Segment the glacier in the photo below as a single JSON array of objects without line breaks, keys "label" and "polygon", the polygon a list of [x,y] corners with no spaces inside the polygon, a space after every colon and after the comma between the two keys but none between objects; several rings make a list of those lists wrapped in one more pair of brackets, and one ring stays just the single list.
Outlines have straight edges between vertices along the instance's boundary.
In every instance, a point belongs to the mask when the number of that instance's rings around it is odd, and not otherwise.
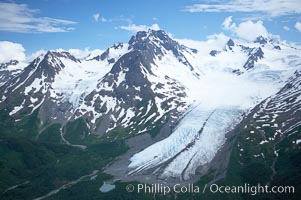
[{"label": "glacier", "polygon": [[241,118],[241,110],[237,107],[222,107],[214,109],[208,109],[202,104],[201,103],[192,106],[186,113],[184,117],[171,135],[165,139],[154,144],[130,158],[129,173],[131,175],[140,173],[145,170],[160,166],[164,169],[160,176],[163,179],[171,177],[187,180],[194,174],[198,166],[203,165],[211,161],[220,147],[225,141],[225,133],[231,130],[237,122],[239,122]]},{"label": "glacier", "polygon": [[[162,180],[176,179],[177,180],[190,180],[196,173],[199,167],[205,166],[210,163],[218,152],[226,142],[226,134],[230,132],[242,119],[243,114],[247,113],[256,105],[263,100],[277,92],[285,84],[285,80],[294,72],[299,63],[300,56],[294,56],[295,50],[285,45],[281,45],[281,52],[275,51],[273,42],[265,46],[255,43],[244,43],[239,40],[240,45],[235,45],[230,49],[223,50],[220,54],[215,57],[210,57],[204,54],[200,50],[198,54],[190,54],[189,51],[183,53],[193,65],[193,70],[189,72],[189,69],[175,58],[172,53],[167,51],[163,59],[155,58],[155,65],[152,69],[157,78],[168,76],[180,82],[185,88],[187,94],[186,103],[191,106],[183,115],[177,125],[169,136],[151,145],[132,155],[129,159],[129,163],[127,172],[129,176],[135,176],[152,174]],[[251,49],[255,50],[259,48],[263,48],[266,55],[257,62],[253,68],[247,71],[242,67],[247,57],[245,53],[241,50],[242,45],[246,45]],[[243,73],[238,76],[231,72],[235,69],[240,69]],[[152,77],[148,78],[153,81]]]}]

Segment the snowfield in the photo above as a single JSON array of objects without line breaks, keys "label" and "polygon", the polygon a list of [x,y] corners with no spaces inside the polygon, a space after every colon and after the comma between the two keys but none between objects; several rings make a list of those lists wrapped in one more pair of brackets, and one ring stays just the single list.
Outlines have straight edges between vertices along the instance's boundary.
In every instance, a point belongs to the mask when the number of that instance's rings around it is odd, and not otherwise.
[{"label": "snowfield", "polygon": [[[259,41],[249,42],[233,40],[220,35],[221,40],[212,38],[206,42],[197,42],[193,50],[189,46],[194,41],[180,40],[188,45],[181,45],[171,38],[163,31],[150,30],[146,32],[138,32],[129,42],[116,44],[109,48],[100,55],[91,54],[87,57],[79,59],[72,56],[65,52],[50,52],[41,55],[33,61],[24,79],[17,76],[14,83],[8,85],[1,97],[2,103],[13,92],[20,87],[23,91],[19,93],[27,98],[26,102],[20,102],[11,109],[9,114],[14,117],[26,109],[31,108],[31,112],[43,105],[57,105],[52,114],[52,119],[61,118],[68,121],[82,117],[87,118],[87,122],[90,132],[109,138],[112,131],[117,128],[130,129],[124,138],[138,134],[144,134],[158,126],[157,122],[167,125],[171,125],[165,119],[177,124],[168,137],[149,146],[129,158],[130,163],[126,168],[130,176],[153,173],[159,178],[164,179],[172,178],[184,180],[188,180],[195,174],[198,167],[210,163],[218,151],[225,143],[227,134],[241,120],[241,116],[265,99],[273,95],[282,88],[295,71],[301,67],[301,51],[283,42],[263,38]],[[47,118],[49,107],[45,106],[45,119]],[[12,66],[12,69],[22,68],[22,62],[20,66]],[[72,54],[81,54],[77,50]],[[63,110],[61,114],[57,114],[59,110]],[[22,87],[26,81],[26,88]]]},{"label": "snowfield", "polygon": [[[130,163],[128,167],[128,175],[135,175],[152,173],[161,179],[173,178],[183,180],[188,180],[195,174],[197,167],[210,163],[218,151],[226,141],[225,135],[241,120],[242,113],[247,112],[260,102],[277,92],[284,85],[287,78],[293,74],[296,69],[300,68],[300,53],[294,49],[285,45],[280,45],[282,50],[275,50],[272,43],[269,43],[264,46],[256,43],[241,43],[252,48],[262,48],[264,53],[264,57],[256,62],[253,68],[247,71],[242,67],[247,59],[247,55],[241,51],[240,47],[236,45],[230,50],[229,48],[219,49],[221,53],[214,57],[208,55],[209,48],[205,55],[202,49],[196,56],[184,51],[184,55],[189,58],[194,67],[194,72],[198,72],[199,77],[192,73],[188,73],[188,68],[177,60],[169,51],[163,59],[156,59],[156,65],[154,73],[163,76],[167,75],[178,81],[185,86],[186,92],[188,96],[186,99],[188,104],[192,105],[181,120],[170,136],[156,143],[133,155],[130,159]],[[238,69],[243,73],[238,76],[231,71]]]}]

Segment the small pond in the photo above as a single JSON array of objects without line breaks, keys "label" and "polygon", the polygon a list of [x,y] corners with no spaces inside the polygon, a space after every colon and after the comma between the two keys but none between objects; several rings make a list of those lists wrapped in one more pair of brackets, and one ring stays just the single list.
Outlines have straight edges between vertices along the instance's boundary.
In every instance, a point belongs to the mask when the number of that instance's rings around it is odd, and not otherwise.
[{"label": "small pond", "polygon": [[113,184],[108,183],[104,182],[103,185],[98,189],[102,192],[105,193],[110,191],[114,189],[115,189],[115,185]]}]

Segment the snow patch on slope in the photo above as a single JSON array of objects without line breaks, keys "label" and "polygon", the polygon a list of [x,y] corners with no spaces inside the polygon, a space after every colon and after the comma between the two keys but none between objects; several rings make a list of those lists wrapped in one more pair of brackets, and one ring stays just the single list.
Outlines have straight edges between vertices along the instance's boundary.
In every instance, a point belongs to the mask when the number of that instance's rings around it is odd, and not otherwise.
[{"label": "snow patch on slope", "polygon": [[[282,52],[275,50],[274,46],[262,46],[259,44],[248,43],[250,48],[257,48],[261,47],[265,53],[263,58],[254,63],[254,67],[247,71],[243,67],[248,59],[248,54],[242,50],[241,46],[235,45],[231,48],[221,52],[215,57],[199,53],[195,54],[183,53],[194,66],[193,69],[199,76],[194,75],[188,66],[181,63],[169,52],[162,58],[155,58],[156,65],[152,66],[152,70],[156,76],[148,78],[153,82],[167,82],[167,76],[184,86],[188,98],[184,98],[188,105],[195,101],[200,104],[193,109],[188,111],[170,136],[133,155],[130,159],[131,163],[128,167],[130,175],[149,173],[149,169],[160,178],[165,179],[171,177],[184,180],[187,180],[194,174],[197,167],[210,162],[214,157],[217,152],[225,142],[225,135],[240,121],[241,113],[246,111],[252,108],[264,99],[276,93],[285,84],[285,80],[300,66],[300,56],[295,49],[281,45]],[[239,76],[232,71],[236,69],[246,72]]]}]

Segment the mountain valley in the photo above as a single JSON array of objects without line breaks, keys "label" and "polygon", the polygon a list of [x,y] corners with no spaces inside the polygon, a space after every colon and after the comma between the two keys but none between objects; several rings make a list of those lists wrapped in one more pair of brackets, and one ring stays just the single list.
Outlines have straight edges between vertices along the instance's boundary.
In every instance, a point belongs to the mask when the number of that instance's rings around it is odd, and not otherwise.
[{"label": "mountain valley", "polygon": [[[6,180],[0,183],[0,191],[5,199],[21,199],[26,196],[30,199],[56,199],[71,195],[74,200],[82,189],[83,194],[90,194],[91,199],[99,197],[117,199],[129,195],[124,191],[125,182],[161,183],[171,185],[179,182],[185,184],[193,182],[200,185],[215,182],[238,184],[243,182],[280,185],[285,183],[300,188],[301,108],[301,50],[284,42],[260,36],[254,41],[248,42],[236,39],[229,39],[221,49],[211,49],[204,55],[200,50],[186,46],[170,36],[164,30],[139,31],[127,43],[116,43],[99,55],[93,57],[79,58],[67,51],[51,50],[39,56],[27,64],[14,60],[0,65],[0,158],[0,180]],[[92,182],[99,184],[106,180],[116,181],[118,194],[107,193],[101,194]],[[50,193],[75,180],[81,180],[56,192]],[[135,199],[152,199],[151,195],[141,196],[136,194]],[[246,199],[250,197],[243,194],[238,199]],[[34,191],[38,184],[42,188]],[[180,200],[187,197],[179,195]]]}]

